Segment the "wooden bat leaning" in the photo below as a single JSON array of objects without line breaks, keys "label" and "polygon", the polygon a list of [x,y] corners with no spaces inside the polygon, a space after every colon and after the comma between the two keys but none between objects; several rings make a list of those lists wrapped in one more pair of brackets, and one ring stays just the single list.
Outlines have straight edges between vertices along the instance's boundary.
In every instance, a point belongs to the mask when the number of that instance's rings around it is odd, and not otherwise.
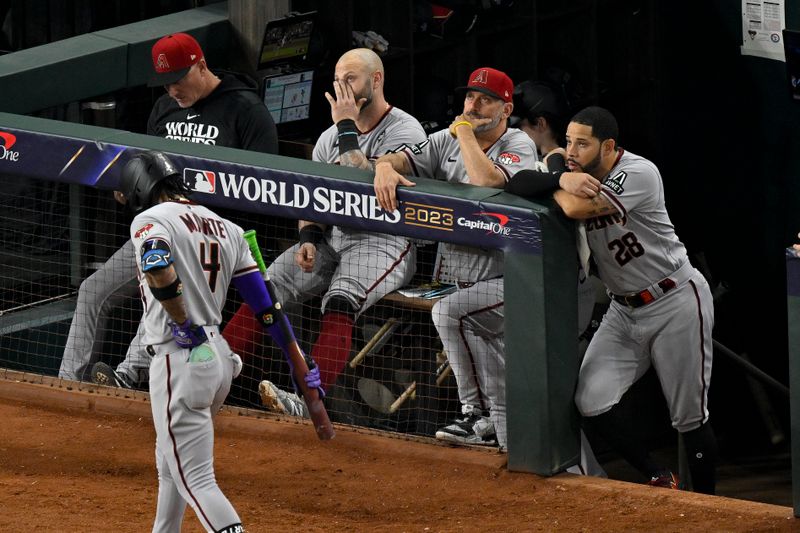
[{"label": "wooden bat leaning", "polygon": [[[319,440],[329,440],[335,437],[335,432],[318,390],[309,388],[305,382],[305,376],[309,369],[309,363],[296,341],[290,344],[288,356],[292,365],[294,381],[298,386],[305,402]],[[248,230],[243,235],[262,274],[266,274],[266,266],[261,255],[254,230]],[[278,302],[273,302],[277,306],[281,304]]]}]

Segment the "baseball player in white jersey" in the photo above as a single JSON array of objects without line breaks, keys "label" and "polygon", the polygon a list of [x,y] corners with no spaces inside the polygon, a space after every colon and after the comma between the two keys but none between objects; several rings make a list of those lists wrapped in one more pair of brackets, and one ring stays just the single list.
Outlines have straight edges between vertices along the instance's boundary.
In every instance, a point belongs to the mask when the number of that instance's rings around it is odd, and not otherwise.
[{"label": "baseball player in white jersey", "polygon": [[[221,312],[231,282],[257,314],[277,344],[285,350],[296,342],[287,321],[271,298],[239,226],[186,199],[186,189],[179,172],[165,156],[158,152],[145,152],[133,158],[123,169],[121,189],[131,210],[137,214],[131,225],[131,237],[137,261],[144,312],[144,343],[152,359],[149,375],[150,398],[156,435],[156,456],[160,488],[153,532],[180,531],[187,502],[191,505],[205,530],[229,533],[244,532],[239,516],[216,483],[213,467],[213,432],[212,417],[220,408],[242,366],[241,360],[231,350],[219,331]],[[307,373],[305,380],[310,387],[319,387],[319,375],[316,369]]]},{"label": "baseball player in white jersey", "polygon": [[602,182],[600,193],[592,198],[583,198],[563,190],[555,191],[555,199],[568,217],[585,220],[589,245],[601,280],[607,286],[612,302],[588,348],[580,370],[576,399],[589,438],[599,434],[656,486],[678,488],[680,482],[670,471],[656,464],[616,407],[622,396],[652,365],[657,374],[670,411],[673,427],[683,435],[694,491],[713,494],[715,486],[716,441],[708,419],[707,399],[712,367],[712,330],[714,318],[712,296],[706,280],[690,263],[684,246],[678,238],[665,208],[663,183],[654,163],[617,147],[618,128],[615,118],[605,109],[590,106],[574,116],[567,129],[567,166],[573,172],[588,173]]},{"label": "baseball player in white jersey", "polygon": [[[415,272],[416,248],[407,238],[336,226],[329,229],[318,223],[299,221],[300,242],[283,253],[268,269],[279,300],[286,305],[302,303],[317,295],[322,295],[322,314],[321,331],[310,353],[319,366],[323,385],[327,388],[333,385],[350,355],[354,322],[363,312],[389,293],[407,284]],[[335,97],[327,93],[334,124],[320,135],[313,152],[313,161],[370,169],[377,157],[407,145],[413,145],[425,139],[424,130],[415,118],[388,103],[383,95],[384,71],[380,58],[370,49],[354,49],[345,53],[337,62],[333,84]],[[252,351],[254,327],[246,309],[240,309],[225,330],[226,337],[238,353]],[[279,390],[272,382],[264,381],[259,387],[265,406],[290,414],[304,414],[304,403],[296,395]]]},{"label": "baseball player in white jersey", "polygon": [[[457,382],[463,417],[436,433],[437,438],[458,443],[506,446],[503,265],[503,251],[485,250],[441,242],[434,274],[435,279],[457,284],[459,290],[436,303],[431,314]],[[375,190],[381,206],[389,211],[397,208],[396,189],[397,185],[414,186],[413,182],[402,175],[422,176],[451,182],[501,188],[518,170],[532,167],[537,160],[537,150],[532,140],[520,130],[506,127],[512,108],[513,83],[505,73],[491,68],[479,68],[470,75],[464,102],[463,114],[457,117],[449,129],[436,132],[425,142],[405,148],[402,152],[381,157],[376,163]]]}]

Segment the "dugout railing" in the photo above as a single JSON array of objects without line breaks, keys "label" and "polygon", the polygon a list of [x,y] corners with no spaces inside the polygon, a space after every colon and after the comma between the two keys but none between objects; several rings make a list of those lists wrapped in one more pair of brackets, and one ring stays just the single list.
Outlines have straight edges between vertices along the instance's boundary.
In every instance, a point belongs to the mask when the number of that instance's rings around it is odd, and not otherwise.
[{"label": "dugout railing", "polygon": [[195,172],[212,173],[215,183],[214,192],[197,193],[197,199],[206,205],[295,219],[299,218],[428,240],[445,241],[505,250],[505,327],[509,453],[509,468],[550,476],[578,462],[578,427],[573,398],[577,370],[576,263],[573,226],[554,210],[528,202],[494,189],[453,185],[419,178],[416,188],[399,191],[400,211],[390,215],[375,207],[371,173],[291,158],[173,141],[109,129],[0,113],[0,133],[4,140],[0,161],[0,175],[112,189],[116,188],[120,169],[132,155],[143,149],[157,149],[169,153],[187,178]]}]

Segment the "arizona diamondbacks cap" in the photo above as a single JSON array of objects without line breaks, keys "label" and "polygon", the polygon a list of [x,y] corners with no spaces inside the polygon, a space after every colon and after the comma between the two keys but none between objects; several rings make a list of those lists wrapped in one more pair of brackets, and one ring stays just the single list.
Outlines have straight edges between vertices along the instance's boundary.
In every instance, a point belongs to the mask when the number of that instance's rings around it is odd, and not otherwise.
[{"label": "arizona diamondbacks cap", "polygon": [[510,104],[513,100],[513,95],[514,85],[510,77],[502,71],[487,67],[481,67],[471,73],[467,86],[458,88],[459,91],[465,91],[474,90],[502,100]]},{"label": "arizona diamondbacks cap", "polygon": [[203,56],[203,52],[199,44],[192,36],[185,33],[176,33],[160,38],[153,46],[151,50],[154,72],[147,86],[153,87],[175,83],[184,77],[192,66],[198,62]]}]

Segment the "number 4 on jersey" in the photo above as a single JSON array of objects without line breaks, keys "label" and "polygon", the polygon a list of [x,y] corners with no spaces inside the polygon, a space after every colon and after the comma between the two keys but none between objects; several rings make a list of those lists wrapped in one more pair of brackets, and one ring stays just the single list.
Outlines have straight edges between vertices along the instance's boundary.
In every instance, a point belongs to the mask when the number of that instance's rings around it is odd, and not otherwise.
[{"label": "number 4 on jersey", "polygon": [[199,259],[203,270],[209,273],[208,282],[211,291],[215,292],[218,274],[221,269],[219,259],[219,243],[214,242],[208,243],[208,258],[206,255],[206,243],[201,242],[200,244]]}]

